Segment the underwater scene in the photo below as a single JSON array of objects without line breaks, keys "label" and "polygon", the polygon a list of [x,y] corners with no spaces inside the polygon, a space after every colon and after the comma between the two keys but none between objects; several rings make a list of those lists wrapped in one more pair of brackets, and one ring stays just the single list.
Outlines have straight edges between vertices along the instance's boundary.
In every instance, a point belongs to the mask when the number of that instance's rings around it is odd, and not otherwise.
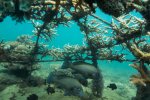
[{"label": "underwater scene", "polygon": [[0,100],[150,100],[150,0],[0,0]]}]

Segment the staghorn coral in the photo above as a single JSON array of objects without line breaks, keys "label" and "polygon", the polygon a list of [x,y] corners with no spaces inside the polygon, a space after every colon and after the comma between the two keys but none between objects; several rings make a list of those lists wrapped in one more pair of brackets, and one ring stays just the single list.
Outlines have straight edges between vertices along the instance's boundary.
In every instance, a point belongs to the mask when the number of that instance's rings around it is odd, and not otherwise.
[{"label": "staghorn coral", "polygon": [[147,68],[146,70],[144,66],[144,69],[143,67],[136,64],[131,64],[130,66],[137,70],[140,74],[141,75],[135,75],[131,76],[131,81],[135,84],[140,84],[144,86],[146,86],[146,84],[150,82],[150,77],[149,76],[150,72],[147,72]]},{"label": "staghorn coral", "polygon": [[128,6],[134,9],[135,9],[141,13],[145,19],[147,24],[145,29],[148,30],[149,30],[150,18],[150,1],[148,0],[135,0],[132,2],[128,3]]},{"label": "staghorn coral", "polygon": [[[129,43],[127,43],[127,46],[131,52],[136,58],[140,60],[144,60],[148,64],[150,63],[150,61],[149,61],[149,51],[147,51],[147,48],[144,47],[148,45],[145,40],[139,40],[138,42],[129,42]],[[145,42],[145,43],[144,43]],[[145,43],[146,43],[146,44]],[[147,51],[147,52],[146,51]]]},{"label": "staghorn coral", "polygon": [[150,56],[150,53],[143,52],[139,49],[137,47],[134,43],[133,46],[131,48],[133,49],[135,56],[136,56],[141,59],[144,60],[149,60]]},{"label": "staghorn coral", "polygon": [[[11,70],[17,70],[17,74],[21,70],[26,70],[29,74],[38,67],[35,62],[65,61],[64,60],[68,63],[69,62],[84,61],[88,60],[92,61],[92,65],[98,68],[98,60],[109,60],[113,61],[113,60],[121,62],[126,61],[131,61],[131,62],[139,60],[145,60],[144,64],[145,63],[149,64],[149,55],[147,55],[150,51],[143,51],[144,48],[136,43],[133,42],[134,40],[143,36],[147,35],[149,19],[149,1],[133,0],[135,1],[125,0],[104,0],[98,1],[76,0],[67,1],[65,0],[40,0],[36,1],[30,0],[20,0],[25,2],[18,8],[19,4],[16,2],[12,5],[10,1],[9,3],[11,7],[7,7],[3,8],[3,4],[1,7],[0,16],[3,18],[10,15],[15,18],[16,21],[21,21],[25,19],[31,19],[32,23],[35,28],[33,32],[36,37],[36,41],[26,41],[26,37],[24,36],[12,43],[0,44],[0,55],[1,61],[6,62],[5,67]],[[61,24],[66,26],[70,26],[70,22],[75,21],[79,27],[84,36],[83,46],[73,45],[75,46],[69,45],[65,45],[63,49],[57,48],[50,48],[45,49],[45,45],[40,45],[40,39],[48,41],[52,40],[53,36],[56,32],[55,29]],[[93,93],[95,96],[102,97],[103,89],[103,77],[100,73],[93,82]],[[94,8],[93,7],[96,3],[100,9],[106,13],[114,16],[111,23],[104,20],[92,13],[91,10],[94,12]],[[139,83],[145,85],[145,82],[149,82],[149,78],[148,78],[143,74],[142,70],[137,68],[144,77],[140,75],[141,76],[133,76],[132,79],[134,83]],[[135,9],[141,13],[146,20],[142,20],[129,14],[125,15],[121,15],[127,13],[134,9]],[[126,55],[123,50],[129,49],[135,58],[133,59],[128,59]],[[116,50],[117,46],[121,47],[122,50]],[[51,60],[45,60],[44,57],[49,57]],[[34,80],[30,79],[34,85]],[[16,6],[15,10],[13,9],[14,5]],[[109,6],[112,9],[108,9]],[[23,7],[25,3],[25,8]],[[40,21],[42,23],[37,23]]]}]

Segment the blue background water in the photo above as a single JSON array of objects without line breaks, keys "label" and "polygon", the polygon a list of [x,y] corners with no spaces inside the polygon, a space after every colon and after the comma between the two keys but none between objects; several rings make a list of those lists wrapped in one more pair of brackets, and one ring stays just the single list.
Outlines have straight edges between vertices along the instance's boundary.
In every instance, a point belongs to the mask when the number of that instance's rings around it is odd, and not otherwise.
[{"label": "blue background water", "polygon": [[[16,37],[22,34],[32,34],[32,30],[34,29],[31,23],[27,21],[28,22],[22,23],[17,23],[14,21],[12,21],[10,17],[8,17],[1,23],[0,24],[0,40],[4,39],[4,41],[12,41],[16,39]],[[79,27],[75,24],[77,23],[73,23],[70,27],[59,26],[57,32],[58,35],[49,43],[49,45],[62,48],[63,46],[64,45],[69,43],[70,44],[77,44],[82,45],[83,38],[83,34],[81,34]],[[108,61],[101,61],[99,63],[101,67],[102,65],[102,70],[103,72],[107,71],[111,71],[109,72],[113,74],[120,73],[124,78],[124,76],[128,78],[128,77],[134,73],[135,73],[135,70],[129,67],[127,62],[122,63],[116,62],[112,62],[108,63]],[[111,21],[112,17],[108,15],[105,14],[99,10],[97,11],[97,15],[101,17],[103,19],[109,22]],[[136,12],[132,12],[131,14],[140,18],[141,18],[141,16],[140,14]]]}]

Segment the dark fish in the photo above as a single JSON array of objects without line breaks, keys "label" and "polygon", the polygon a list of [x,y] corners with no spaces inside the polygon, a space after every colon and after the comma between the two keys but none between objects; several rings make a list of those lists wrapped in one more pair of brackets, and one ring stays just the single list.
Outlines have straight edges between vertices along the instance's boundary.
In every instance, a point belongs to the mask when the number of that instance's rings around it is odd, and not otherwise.
[{"label": "dark fish", "polygon": [[88,86],[88,82],[86,78],[81,74],[74,74],[76,80],[77,79],[83,86],[87,87]]},{"label": "dark fish", "polygon": [[49,85],[48,86],[46,90],[48,94],[52,94],[55,93],[55,89]]},{"label": "dark fish", "polygon": [[70,68],[70,67],[72,64],[72,62],[67,60],[65,60],[62,65],[61,68],[61,69],[65,69]]},{"label": "dark fish", "polygon": [[86,78],[93,78],[91,79],[96,78],[97,78],[98,74],[99,76],[99,71],[96,67],[91,64],[83,62],[77,62],[73,63],[73,65],[71,67],[72,69],[81,74]]},{"label": "dark fish", "polygon": [[36,94],[32,94],[28,96],[27,99],[28,100],[38,100],[38,96]]},{"label": "dark fish", "polygon": [[113,90],[117,89],[117,87],[115,83],[112,83],[107,86],[107,87],[112,89]]},{"label": "dark fish", "polygon": [[50,84],[54,82],[56,80],[62,79],[64,77],[69,77],[73,78],[74,76],[72,73],[72,69],[68,68],[66,69],[58,69],[50,73],[46,81],[49,85]]},{"label": "dark fish", "polygon": [[83,96],[83,91],[82,86],[79,82],[79,81],[73,78],[65,77],[67,78],[64,78],[57,80],[54,81],[54,84],[56,84],[56,86],[64,90],[65,91],[65,95],[68,95],[81,96],[79,97]]}]

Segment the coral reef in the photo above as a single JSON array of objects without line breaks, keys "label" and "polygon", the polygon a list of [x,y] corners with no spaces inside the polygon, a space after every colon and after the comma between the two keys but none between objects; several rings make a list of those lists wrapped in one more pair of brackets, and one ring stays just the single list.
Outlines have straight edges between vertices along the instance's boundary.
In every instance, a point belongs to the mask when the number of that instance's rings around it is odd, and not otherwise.
[{"label": "coral reef", "polygon": [[[18,22],[21,22],[26,20],[30,20],[35,28],[33,31],[34,35],[30,37],[31,36],[20,36],[16,41],[6,42],[2,40],[0,43],[0,61],[2,66],[7,69],[9,73],[14,74],[22,79],[26,83],[21,86],[39,86],[44,84],[44,80],[37,77],[32,76],[32,72],[39,69],[39,62],[47,62],[64,61],[62,67],[51,72],[48,77],[47,82],[51,84],[55,84],[57,88],[62,89],[65,95],[71,95],[78,96],[82,99],[86,98],[84,92],[85,94],[84,88],[88,87],[89,85],[88,79],[92,79],[91,95],[89,98],[96,96],[102,99],[103,95],[104,84],[103,80],[103,76],[101,72],[101,66],[98,66],[98,61],[101,60],[124,62],[126,61],[134,64],[129,65],[139,72],[139,75],[135,75],[131,76],[131,81],[136,85],[137,89],[135,100],[149,100],[149,89],[150,75],[149,68],[148,64],[150,64],[149,38],[150,32],[149,33],[150,17],[150,0],[0,0],[0,21],[1,23],[5,17],[9,16]],[[56,32],[58,25],[70,26],[72,22],[76,23],[83,34],[84,38],[82,46],[76,45],[65,45],[64,48],[46,47],[46,45],[41,43],[41,41],[51,41],[57,32]],[[100,17],[95,14],[95,9],[98,8],[107,14],[111,15],[113,21],[109,22],[104,20]],[[135,10],[141,14],[144,19],[141,19],[128,13]],[[7,80],[11,84],[17,83],[19,81],[14,81],[10,79],[2,80],[1,84],[5,84]],[[13,99],[17,96],[14,95],[9,98]],[[91,63],[84,63],[89,61]],[[34,37],[34,40],[31,38]]]},{"label": "coral reef", "polygon": [[26,76],[30,75],[30,73],[34,70],[38,68],[38,66],[35,62],[34,64],[34,59],[32,55],[32,51],[34,47],[34,45],[31,41],[27,41],[29,40],[26,36],[22,36],[21,39],[19,37],[17,41],[12,42],[8,42],[4,44],[0,47],[2,47],[3,54],[1,54],[0,58],[2,59],[3,63],[2,63],[4,67],[11,71],[12,72],[17,73],[15,74],[19,74],[16,76],[21,76],[21,75],[26,77]]}]

